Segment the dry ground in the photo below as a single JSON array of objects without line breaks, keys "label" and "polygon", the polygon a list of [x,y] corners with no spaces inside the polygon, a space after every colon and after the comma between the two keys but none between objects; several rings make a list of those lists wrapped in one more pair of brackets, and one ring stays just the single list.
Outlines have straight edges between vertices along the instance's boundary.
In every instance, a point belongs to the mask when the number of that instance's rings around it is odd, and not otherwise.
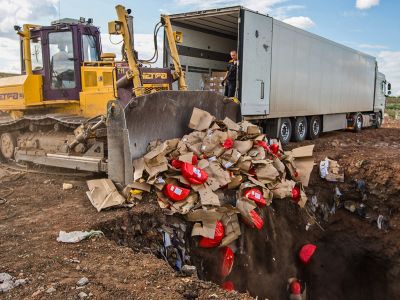
[{"label": "dry ground", "polygon": [[[28,283],[0,296],[5,299],[76,299],[81,291],[91,295],[91,299],[190,299],[198,297],[202,299],[220,298],[245,299],[246,295],[234,293],[226,293],[213,284],[192,278],[181,277],[172,270],[167,263],[150,254],[135,252],[129,248],[120,246],[104,237],[88,240],[75,244],[61,244],[56,241],[59,231],[101,229],[104,224],[127,214],[128,208],[116,209],[99,213],[94,209],[85,195],[86,189],[85,178],[81,176],[67,176],[11,172],[4,166],[0,166],[0,197],[6,195],[7,202],[0,205],[0,272],[6,272],[18,278],[28,278]],[[339,161],[345,168],[346,182],[340,185],[341,190],[351,193],[354,178],[364,179],[367,184],[369,206],[377,213],[384,214],[388,221],[388,230],[378,230],[375,224],[371,224],[344,210],[339,211],[329,222],[321,225],[328,231],[337,232],[351,231],[354,238],[373,237],[381,246],[380,250],[394,259],[399,258],[400,238],[397,229],[400,225],[399,203],[400,181],[400,130],[398,124],[394,123],[378,130],[369,129],[357,134],[350,132],[337,132],[326,134],[316,141],[315,153],[316,161],[328,156]],[[320,179],[315,166],[308,191],[322,198],[330,195],[335,184],[327,184]],[[87,277],[91,283],[80,289],[76,287],[76,282],[83,277]],[[309,239],[323,238],[318,228],[312,228]],[[74,186],[72,190],[62,190],[63,182],[71,182]],[[57,290],[51,294],[45,291],[52,286]],[[392,271],[394,277],[400,276],[397,269]],[[132,209],[139,212],[145,208],[139,206]],[[311,144],[310,140],[301,144]]]}]

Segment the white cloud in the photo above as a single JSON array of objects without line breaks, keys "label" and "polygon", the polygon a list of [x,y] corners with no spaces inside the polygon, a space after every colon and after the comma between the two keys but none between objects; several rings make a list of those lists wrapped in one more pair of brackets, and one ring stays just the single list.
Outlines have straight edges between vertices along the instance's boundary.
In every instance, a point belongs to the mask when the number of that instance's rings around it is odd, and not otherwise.
[{"label": "white cloud", "polygon": [[374,6],[380,5],[379,4],[380,0],[356,0],[356,8],[362,10],[368,9]]},{"label": "white cloud", "polygon": [[18,40],[14,39],[11,39],[7,37],[0,37],[0,62],[1,60],[0,72],[13,73],[20,73],[20,58],[19,53],[20,53]]},{"label": "white cloud", "polygon": [[292,17],[284,19],[283,22],[287,23],[296,27],[303,29],[308,29],[316,25],[315,24],[309,17],[302,16],[298,16],[296,17]]},{"label": "white cloud", "polygon": [[274,6],[283,3],[289,0],[241,0],[237,1],[233,0],[208,0],[204,1],[192,0],[175,0],[176,4],[183,6],[190,6],[193,10],[198,9],[207,9],[219,7],[224,7],[240,5],[245,6],[245,7],[263,13],[267,13]]},{"label": "white cloud", "polygon": [[360,48],[368,49],[372,49],[383,50],[388,49],[388,47],[384,45],[374,44],[361,44],[357,46]]},{"label": "white cloud", "polygon": [[315,26],[315,23],[308,17],[303,16],[289,17],[289,13],[295,10],[303,9],[306,7],[302,5],[281,5],[289,0],[240,0],[236,1],[232,0],[209,0],[205,1],[191,0],[175,0],[176,4],[182,6],[190,6],[190,10],[203,9],[209,9],[219,7],[223,7],[240,5],[245,7],[259,12],[268,14],[279,20],[283,20],[283,21],[300,28],[305,29]]},{"label": "white cloud", "polygon": [[[153,34],[134,34],[135,49],[139,55],[139,59],[144,60],[149,59],[153,56],[154,52]],[[120,43],[123,37],[117,36],[112,35],[110,41],[110,35],[105,33],[101,34],[102,44],[102,52],[108,52],[115,53],[117,57],[116,56],[117,61],[121,59],[121,51],[122,43]],[[159,34],[158,39],[158,46],[159,58],[156,64],[152,65],[160,67],[162,66],[162,54],[163,50],[162,45],[162,36],[163,35]]]},{"label": "white cloud", "polygon": [[13,26],[17,24],[30,23],[36,23],[39,18],[46,17],[53,17],[57,16],[58,10],[57,8],[58,4],[58,0],[20,0],[16,1],[4,0],[0,0],[0,36],[8,36],[12,33],[13,35]]},{"label": "white cloud", "polygon": [[386,80],[392,84],[392,94],[396,96],[400,96],[400,61],[399,59],[400,55],[400,51],[381,51],[377,57],[379,70],[386,75]]}]

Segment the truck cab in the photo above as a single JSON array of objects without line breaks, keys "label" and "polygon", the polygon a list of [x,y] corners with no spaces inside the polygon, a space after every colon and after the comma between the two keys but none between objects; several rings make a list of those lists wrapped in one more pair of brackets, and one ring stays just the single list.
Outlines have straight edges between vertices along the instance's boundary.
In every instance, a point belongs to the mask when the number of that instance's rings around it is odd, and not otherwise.
[{"label": "truck cab", "polygon": [[[70,19],[62,19],[51,23],[51,26],[41,26],[30,29],[30,58],[32,65],[32,73],[43,76],[43,100],[79,100],[79,93],[82,89],[81,76],[81,67],[84,62],[100,61],[101,46],[99,29],[91,24],[92,20],[86,21],[82,17],[80,20]],[[21,51],[21,73],[26,74],[24,59],[24,51]],[[23,49],[23,39],[21,39],[21,49]]]}]

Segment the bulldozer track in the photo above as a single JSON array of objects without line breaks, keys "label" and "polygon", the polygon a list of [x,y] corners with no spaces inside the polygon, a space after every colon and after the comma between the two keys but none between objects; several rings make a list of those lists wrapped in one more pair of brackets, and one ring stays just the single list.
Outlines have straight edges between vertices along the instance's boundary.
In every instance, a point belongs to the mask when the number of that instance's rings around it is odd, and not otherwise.
[{"label": "bulldozer track", "polygon": [[76,115],[62,114],[37,114],[35,115],[25,115],[21,118],[16,120],[12,119],[10,116],[6,116],[0,117],[0,133],[17,131],[18,130],[27,129],[31,124],[33,125],[42,126],[59,124],[65,127],[69,128],[74,129],[83,123],[88,122],[96,122],[93,120]]}]

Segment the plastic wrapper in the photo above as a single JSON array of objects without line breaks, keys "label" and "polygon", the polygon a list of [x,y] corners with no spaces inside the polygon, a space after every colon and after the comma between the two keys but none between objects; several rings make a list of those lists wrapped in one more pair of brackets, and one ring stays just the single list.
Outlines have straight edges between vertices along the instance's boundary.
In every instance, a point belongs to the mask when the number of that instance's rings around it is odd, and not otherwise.
[{"label": "plastic wrapper", "polygon": [[307,244],[303,246],[302,246],[301,250],[300,248],[299,257],[300,261],[304,264],[308,264],[309,263],[317,248],[316,245],[312,244]]},{"label": "plastic wrapper", "polygon": [[221,262],[220,275],[223,277],[227,277],[231,272],[234,262],[234,254],[231,248],[229,247],[225,247],[220,250],[222,259]]},{"label": "plastic wrapper", "polygon": [[259,189],[255,188],[251,188],[247,190],[246,190],[244,194],[244,197],[255,202],[258,206],[266,206],[266,201],[262,193]]},{"label": "plastic wrapper", "polygon": [[167,196],[170,200],[175,201],[182,201],[187,198],[190,193],[190,189],[188,189],[171,184],[166,184],[163,191],[165,196]]},{"label": "plastic wrapper", "polygon": [[214,238],[212,238],[202,237],[199,242],[199,247],[206,248],[213,248],[219,246],[223,238],[224,238],[225,232],[222,222],[218,221],[217,220],[217,224],[215,230]]},{"label": "plastic wrapper", "polygon": [[183,177],[187,180],[192,184],[202,184],[206,182],[208,178],[208,174],[202,169],[194,166],[191,164],[187,163],[183,163],[181,169]]}]

